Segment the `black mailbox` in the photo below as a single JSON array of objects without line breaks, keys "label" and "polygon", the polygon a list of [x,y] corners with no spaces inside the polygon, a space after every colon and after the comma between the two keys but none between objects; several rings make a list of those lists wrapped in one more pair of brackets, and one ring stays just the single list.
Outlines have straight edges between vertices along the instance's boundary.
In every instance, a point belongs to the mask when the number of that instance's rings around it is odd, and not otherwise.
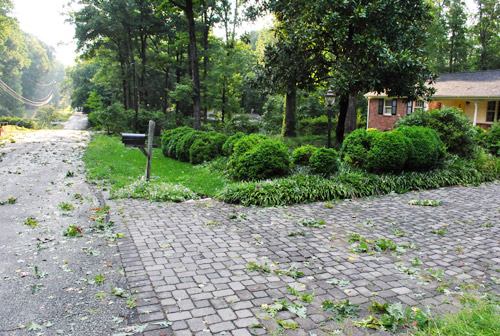
[{"label": "black mailbox", "polygon": [[145,146],[146,136],[145,134],[144,134],[123,133],[122,134],[122,143],[126,145],[127,146]]}]

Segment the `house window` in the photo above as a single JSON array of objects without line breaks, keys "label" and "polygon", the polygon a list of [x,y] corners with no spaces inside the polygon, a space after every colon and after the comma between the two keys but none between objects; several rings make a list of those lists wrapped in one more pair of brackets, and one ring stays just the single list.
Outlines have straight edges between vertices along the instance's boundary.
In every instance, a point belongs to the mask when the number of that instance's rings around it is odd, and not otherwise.
[{"label": "house window", "polygon": [[397,103],[397,99],[386,99],[384,105],[384,109],[383,114],[386,116],[396,115]]},{"label": "house window", "polygon": [[422,100],[417,100],[415,103],[415,109],[413,110],[418,111],[422,111],[424,108],[424,101]]},{"label": "house window", "polygon": [[407,106],[407,115],[411,114],[412,112],[413,107],[413,103],[412,101],[408,101]]},{"label": "house window", "polygon": [[498,102],[494,101],[489,101],[487,105],[487,109],[486,120],[488,122],[493,122],[495,121],[496,103]]}]

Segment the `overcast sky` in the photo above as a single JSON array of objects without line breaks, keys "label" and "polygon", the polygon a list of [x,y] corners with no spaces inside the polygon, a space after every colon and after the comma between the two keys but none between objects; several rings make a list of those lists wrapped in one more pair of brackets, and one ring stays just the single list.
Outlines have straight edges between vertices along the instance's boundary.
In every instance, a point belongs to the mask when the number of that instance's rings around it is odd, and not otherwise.
[{"label": "overcast sky", "polygon": [[[35,36],[42,41],[56,49],[57,57],[64,65],[74,65],[76,44],[73,39],[74,35],[74,30],[73,26],[65,22],[67,16],[63,13],[67,12],[66,4],[69,0],[13,0],[15,8],[13,13],[18,20],[22,30]],[[465,0],[470,9],[474,7],[474,0]],[[252,28],[247,26],[245,30],[252,30]]]}]

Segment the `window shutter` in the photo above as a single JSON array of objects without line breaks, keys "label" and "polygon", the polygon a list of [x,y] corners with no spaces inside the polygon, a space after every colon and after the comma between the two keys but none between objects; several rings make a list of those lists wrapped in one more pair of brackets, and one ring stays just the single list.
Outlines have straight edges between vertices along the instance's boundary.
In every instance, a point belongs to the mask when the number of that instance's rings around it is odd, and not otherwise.
[{"label": "window shutter", "polygon": [[500,120],[500,100],[498,103],[497,101],[497,106],[498,110],[497,115],[497,121]]},{"label": "window shutter", "polygon": [[378,102],[379,103],[378,106],[378,114],[383,114],[384,104],[384,99],[379,99]]},{"label": "window shutter", "polygon": [[407,106],[407,115],[411,114],[412,112],[412,104],[413,106],[412,102],[413,103],[412,101],[408,101]]},{"label": "window shutter", "polygon": [[393,99],[392,102],[392,115],[396,115],[397,111],[397,99]]}]

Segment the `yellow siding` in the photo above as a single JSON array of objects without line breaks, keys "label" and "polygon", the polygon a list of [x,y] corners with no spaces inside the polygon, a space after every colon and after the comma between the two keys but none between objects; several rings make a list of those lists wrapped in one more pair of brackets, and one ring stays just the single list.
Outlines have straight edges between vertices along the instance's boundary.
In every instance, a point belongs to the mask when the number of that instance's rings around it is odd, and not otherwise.
[{"label": "yellow siding", "polygon": [[[466,100],[436,100],[436,102],[440,102],[442,107],[456,107],[460,109],[465,112],[465,114],[472,122],[474,118],[475,105],[475,101],[469,101],[468,105]],[[490,124],[492,122],[486,122],[487,101],[479,101],[478,104],[477,123]],[[498,105],[500,102],[497,102]]]}]

